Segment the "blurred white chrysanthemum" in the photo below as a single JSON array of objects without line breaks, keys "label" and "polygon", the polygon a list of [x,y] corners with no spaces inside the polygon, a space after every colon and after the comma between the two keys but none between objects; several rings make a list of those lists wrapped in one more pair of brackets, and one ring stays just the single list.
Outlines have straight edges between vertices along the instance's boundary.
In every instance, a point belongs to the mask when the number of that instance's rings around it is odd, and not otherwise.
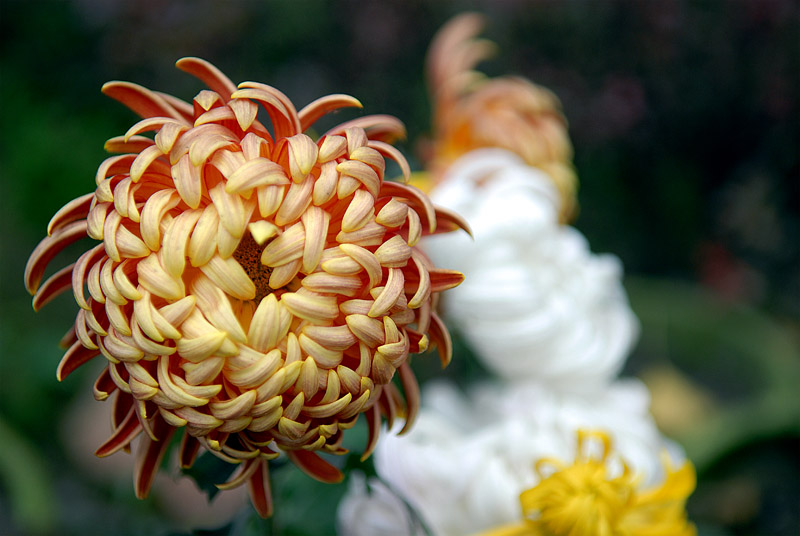
[{"label": "blurred white chrysanthemum", "polygon": [[425,530],[419,519],[399,495],[389,489],[386,484],[376,478],[367,479],[362,473],[354,472],[351,476],[347,493],[340,504],[337,513],[339,534],[346,536],[395,536],[399,535],[426,536]]},{"label": "blurred white chrysanthemum", "polygon": [[558,223],[560,197],[551,180],[542,172],[529,166],[516,155],[502,149],[479,149],[467,154],[454,163],[430,196],[438,203],[460,213],[474,229],[474,240],[462,235],[432,237],[425,242],[425,249],[436,262],[444,261],[467,275],[465,283],[444,298],[445,310],[451,321],[463,334],[486,366],[506,379],[537,379],[553,387],[583,390],[589,385],[601,385],[617,374],[638,334],[638,323],[630,308],[621,281],[622,267],[616,256],[592,254],[583,235],[575,229]]},{"label": "blurred white chrysanthemum", "polygon": [[[661,456],[668,450],[674,466],[684,457],[680,449],[661,436],[648,413],[649,396],[645,387],[636,380],[616,381],[604,392],[588,395],[560,393],[521,383],[475,387],[467,398],[450,385],[437,384],[425,390],[426,405],[420,413],[415,428],[401,438],[391,434],[383,434],[376,449],[375,464],[378,475],[411,505],[436,535],[465,535],[489,529],[520,520],[520,494],[538,483],[540,479],[535,469],[537,461],[547,458],[572,459],[577,449],[576,432],[582,429],[603,429],[614,443],[616,451],[637,478],[637,484],[649,487],[658,485],[666,478]],[[367,533],[373,525],[375,535],[382,524],[403,514],[402,501],[372,481],[373,494],[367,495],[362,484],[352,487],[339,512],[343,534]],[[608,472],[616,477],[625,471],[619,459],[609,460]],[[415,534],[398,527],[395,534]],[[357,531],[347,520],[360,523]]]}]

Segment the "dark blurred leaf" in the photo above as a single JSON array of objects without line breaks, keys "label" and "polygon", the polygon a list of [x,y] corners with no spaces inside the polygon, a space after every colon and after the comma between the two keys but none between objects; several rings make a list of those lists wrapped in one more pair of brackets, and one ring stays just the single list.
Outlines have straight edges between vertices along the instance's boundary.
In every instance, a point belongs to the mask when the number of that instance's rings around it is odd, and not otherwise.
[{"label": "dark blurred leaf", "polygon": [[194,479],[200,489],[205,492],[211,501],[220,491],[217,485],[226,482],[233,473],[239,466],[220,459],[209,452],[205,452],[196,459],[194,464],[189,469],[182,469],[182,473]]},{"label": "dark blurred leaf", "polygon": [[55,498],[52,479],[42,461],[41,454],[35,445],[30,444],[0,419],[0,478],[5,485],[5,491],[10,500],[13,515],[19,527],[27,534],[48,534],[55,528],[56,520],[55,511],[47,506],[54,504]]},{"label": "dark blurred leaf", "polygon": [[232,530],[234,525],[235,524],[231,523],[219,528],[215,529],[200,529],[193,531],[189,533],[177,532],[170,533],[166,536],[232,536]]}]

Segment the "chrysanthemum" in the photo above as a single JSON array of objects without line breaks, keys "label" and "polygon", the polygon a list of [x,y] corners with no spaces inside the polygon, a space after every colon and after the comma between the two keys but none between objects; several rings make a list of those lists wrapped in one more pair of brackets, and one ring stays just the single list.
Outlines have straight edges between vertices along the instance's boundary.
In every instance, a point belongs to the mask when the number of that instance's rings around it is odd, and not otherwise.
[{"label": "chrysanthemum", "polygon": [[[436,294],[461,282],[461,273],[435,268],[415,246],[421,236],[466,226],[457,216],[436,208],[416,188],[384,180],[385,156],[397,162],[407,177],[408,163],[388,141],[403,135],[403,124],[389,116],[367,116],[338,125],[316,140],[303,133],[321,116],[337,108],[361,106],[352,96],[332,95],[316,100],[298,112],[285,95],[269,85],[246,81],[237,87],[215,67],[198,58],[184,58],[176,66],[202,80],[210,88],[197,94],[192,104],[127,82],[109,82],[102,90],[143,117],[124,135],[107,141],[106,150],[122,154],[103,161],[96,174],[96,191],[69,202],[51,219],[47,235],[29,258],[24,280],[37,309],[70,287],[80,308],[74,326],[65,339],[69,347],[58,368],[59,380],[101,353],[108,362],[94,385],[95,398],[102,401],[114,393],[113,434],[96,452],[103,457],[125,448],[144,431],[137,453],[135,491],[145,497],[174,431],[183,428],[179,462],[190,467],[201,447],[242,468],[223,488],[248,483],[254,505],[263,517],[272,512],[266,461],[283,451],[306,472],[323,481],[341,480],[340,472],[314,452],[342,453],[342,435],[365,412],[370,432],[365,457],[373,449],[383,414],[389,421],[401,414],[411,423],[418,407],[418,389],[407,357],[437,343],[444,364],[450,359],[449,336],[433,309]],[[47,265],[64,247],[87,236],[102,242],[40,284]],[[272,125],[271,133],[258,119],[260,107]],[[402,391],[391,381],[397,371]],[[153,138],[138,135],[155,130]]]},{"label": "chrysanthemum", "polygon": [[505,149],[477,149],[457,160],[431,194],[433,200],[461,214],[475,230],[474,240],[453,234],[427,238],[424,245],[433,261],[444,262],[468,275],[467,281],[444,297],[443,304],[448,319],[459,328],[484,365],[508,381],[534,380],[571,391],[603,388],[621,369],[638,335],[638,322],[628,302],[622,283],[622,265],[615,256],[593,254],[584,236],[576,229],[558,223],[560,197],[549,178],[541,171],[527,165],[516,155]]},{"label": "chrysanthemum", "polygon": [[521,518],[519,495],[538,484],[543,478],[535,470],[536,461],[544,459],[571,458],[577,455],[576,432],[582,429],[602,429],[613,441],[615,454],[607,458],[610,475],[615,478],[622,473],[621,459],[625,461],[636,484],[636,492],[662,487],[667,480],[663,456],[667,451],[674,464],[681,465],[685,457],[680,448],[661,435],[648,411],[648,393],[646,387],[636,380],[618,380],[599,393],[567,394],[531,384],[474,384],[466,395],[444,381],[427,385],[423,393],[424,403],[415,427],[402,439],[390,433],[381,435],[375,454],[375,470],[382,483],[371,478],[367,483],[353,481],[339,509],[339,522],[344,534],[375,534],[391,520],[409,520],[394,533],[405,536],[425,533],[415,529],[409,504],[433,535],[440,536],[464,536],[519,522]]},{"label": "chrysanthemum", "polygon": [[[572,463],[564,463],[557,459],[540,459],[536,464],[536,471],[540,479],[539,483],[521,494],[520,499],[524,520],[520,523],[494,529],[481,534],[487,536],[693,536],[697,533],[694,525],[687,520],[684,503],[695,487],[695,471],[688,461],[679,468],[673,468],[667,458],[664,462],[665,478],[659,485],[642,489],[639,479],[613,450],[612,442],[606,433],[577,431],[577,453]],[[600,442],[601,452],[597,454],[591,451],[592,438]],[[616,471],[609,466],[614,462],[622,469]]]},{"label": "chrysanthemum", "polygon": [[577,180],[572,164],[572,146],[567,133],[567,127],[558,98],[548,90],[520,77],[505,77],[489,79],[473,69],[477,64],[490,56],[495,48],[494,43],[476,38],[485,23],[479,14],[467,13],[454,18],[439,31],[430,48],[427,69],[434,110],[434,135],[429,152],[431,161],[429,167],[437,178],[459,157],[475,149],[486,147],[500,147],[516,153],[529,165],[543,170],[556,185],[562,197],[560,217],[566,222],[575,213]]}]

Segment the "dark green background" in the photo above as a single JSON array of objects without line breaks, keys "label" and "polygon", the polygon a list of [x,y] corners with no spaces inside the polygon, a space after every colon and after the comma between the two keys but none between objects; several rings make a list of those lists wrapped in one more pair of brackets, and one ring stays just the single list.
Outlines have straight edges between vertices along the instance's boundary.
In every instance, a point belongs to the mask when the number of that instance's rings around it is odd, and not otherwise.
[{"label": "dark green background", "polygon": [[[53,373],[60,357],[56,342],[69,325],[75,308],[65,296],[35,316],[21,282],[25,260],[43,234],[49,217],[65,202],[90,190],[105,140],[122,133],[136,120],[128,110],[100,94],[101,84],[112,79],[130,80],[189,100],[201,86],[172,66],[179,57],[193,54],[211,60],[235,81],[260,80],[284,90],[299,107],[324,94],[342,92],[358,96],[368,113],[391,113],[407,123],[410,140],[401,147],[416,169],[415,142],[428,133],[430,110],[423,77],[424,52],[436,30],[452,15],[471,8],[488,14],[487,36],[499,44],[500,54],[482,67],[488,74],[520,74],[554,90],[561,97],[575,147],[581,211],[574,225],[586,235],[594,251],[615,253],[625,262],[630,299],[643,324],[643,337],[625,372],[636,375],[669,370],[706,401],[673,429],[697,465],[701,482],[688,507],[705,535],[796,534],[800,528],[800,409],[797,402],[800,277],[798,229],[800,182],[798,174],[800,8],[794,0],[534,2],[527,1],[437,2],[403,1],[285,2],[80,0],[72,2],[2,1],[0,5],[0,230],[0,534],[166,534],[175,528],[160,501],[136,502],[129,480],[113,485],[77,470],[64,451],[64,416],[95,371],[82,371],[59,385]],[[276,480],[277,511],[274,534],[329,534],[338,489],[318,485],[292,471],[282,471]],[[478,373],[465,348],[445,374],[466,385]],[[245,535],[266,529],[243,516],[234,529]],[[436,368],[420,360],[423,378]]]}]

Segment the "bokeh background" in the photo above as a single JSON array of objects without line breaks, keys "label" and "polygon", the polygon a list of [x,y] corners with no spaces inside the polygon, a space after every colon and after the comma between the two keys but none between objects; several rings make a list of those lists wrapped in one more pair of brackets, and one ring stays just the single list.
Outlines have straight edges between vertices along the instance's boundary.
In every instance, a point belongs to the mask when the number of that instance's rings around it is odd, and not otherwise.
[{"label": "bokeh background", "polygon": [[[98,91],[105,80],[128,80],[190,100],[201,84],[172,67],[176,59],[191,54],[211,60],[235,81],[258,80],[279,87],[301,106],[324,94],[344,92],[359,97],[368,113],[395,114],[407,124],[409,135],[402,149],[418,170],[417,146],[431,128],[423,69],[426,49],[436,30],[455,13],[474,9],[489,16],[485,35],[499,44],[499,55],[480,67],[490,75],[520,74],[551,89],[561,98],[570,129],[580,183],[580,214],[573,224],[586,235],[594,252],[613,252],[623,260],[631,303],[642,322],[642,337],[624,372],[644,379],[652,391],[654,413],[663,431],[683,444],[698,470],[699,484],[687,507],[702,536],[800,533],[800,279],[800,173],[797,160],[800,143],[800,6],[796,0],[480,1],[160,1],[84,0],[54,2],[1,0],[0,5],[0,403],[0,534],[75,534],[333,534],[335,503],[344,486],[322,486],[294,470],[278,471],[275,479],[276,517],[267,523],[251,518],[240,494],[220,494],[209,507],[190,479],[162,477],[148,502],[133,498],[129,456],[121,453],[99,462],[91,454],[109,431],[104,405],[93,401],[90,386],[97,370],[80,370],[61,385],[54,378],[61,351],[56,344],[71,323],[75,307],[66,295],[35,315],[21,281],[26,258],[44,234],[49,217],[65,202],[91,190],[105,139],[124,133],[136,117]],[[482,372],[463,346],[447,372],[418,359],[423,377],[443,374],[463,384]]]}]

